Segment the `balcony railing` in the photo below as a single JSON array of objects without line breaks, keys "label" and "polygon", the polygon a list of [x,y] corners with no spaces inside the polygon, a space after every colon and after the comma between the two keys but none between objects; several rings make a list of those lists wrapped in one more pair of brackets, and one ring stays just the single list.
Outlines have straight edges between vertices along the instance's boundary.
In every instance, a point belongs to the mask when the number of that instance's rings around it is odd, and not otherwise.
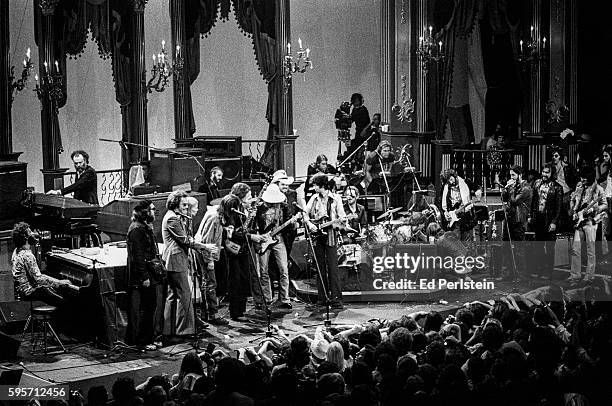
[{"label": "balcony railing", "polygon": [[[99,205],[102,206],[107,204],[119,198],[126,197],[128,192],[127,185],[129,170],[117,169],[111,169],[107,170],[96,170],[98,183],[98,195]],[[76,174],[76,172],[66,172],[64,175],[64,183],[66,186],[74,183]]]}]

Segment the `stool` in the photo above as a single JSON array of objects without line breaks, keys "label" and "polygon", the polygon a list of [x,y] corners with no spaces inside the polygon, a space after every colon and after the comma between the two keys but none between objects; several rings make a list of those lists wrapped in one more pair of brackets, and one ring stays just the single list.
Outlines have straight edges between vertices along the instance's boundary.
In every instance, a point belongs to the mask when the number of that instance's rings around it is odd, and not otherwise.
[{"label": "stool", "polygon": [[34,307],[32,302],[30,302],[30,314],[26,322],[22,335],[22,339],[24,338],[29,326],[30,327],[31,341],[32,348],[31,353],[35,353],[37,345],[40,339],[40,335],[42,335],[42,346],[45,354],[49,353],[48,337],[54,339],[63,352],[66,352],[66,349],[51,325],[54,316],[57,309],[55,306],[43,305]]}]

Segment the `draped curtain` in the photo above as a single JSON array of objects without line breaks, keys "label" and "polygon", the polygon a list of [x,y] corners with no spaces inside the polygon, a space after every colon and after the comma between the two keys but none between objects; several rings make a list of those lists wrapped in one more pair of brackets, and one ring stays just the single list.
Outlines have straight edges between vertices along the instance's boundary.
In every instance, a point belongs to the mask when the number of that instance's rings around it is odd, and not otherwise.
[{"label": "draped curtain", "polygon": [[[63,76],[63,98],[58,104],[58,108],[62,108],[66,104],[67,90],[67,80],[66,57],[73,59],[79,58],[83,53],[87,42],[88,31],[97,45],[99,56],[104,59],[112,57],[112,72],[115,89],[115,98],[121,107],[122,115],[122,126],[124,137],[131,131],[130,114],[127,114],[127,108],[130,104],[132,96],[131,63],[131,44],[133,39],[130,28],[130,21],[133,11],[131,2],[124,0],[64,0],[57,5],[54,16],[55,54]],[[38,9],[35,13],[35,40],[38,46],[41,40],[38,35],[42,16]],[[57,115],[54,115],[54,124],[59,135],[59,124]],[[54,143],[61,149],[61,138]]]},{"label": "draped curtain", "polygon": [[[280,108],[279,99],[282,83],[279,73],[280,68],[275,29],[275,5],[273,1],[254,0],[186,0],[186,18],[188,49],[187,65],[191,84],[196,80],[200,70],[200,58],[199,43],[200,37],[207,37],[219,18],[226,21],[229,17],[230,7],[233,7],[235,19],[242,33],[251,39],[258,68],[268,87],[268,99],[266,113],[266,118],[269,123],[268,139],[273,139],[274,135],[278,134],[278,120]],[[186,103],[192,126],[191,131],[195,133],[191,95],[188,91],[189,96]]]}]

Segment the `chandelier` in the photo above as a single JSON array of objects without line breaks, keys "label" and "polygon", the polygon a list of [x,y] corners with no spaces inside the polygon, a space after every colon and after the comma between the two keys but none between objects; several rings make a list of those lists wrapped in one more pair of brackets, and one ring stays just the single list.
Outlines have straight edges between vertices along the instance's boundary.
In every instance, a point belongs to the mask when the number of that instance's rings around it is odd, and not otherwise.
[{"label": "chandelier", "polygon": [[[291,43],[287,43],[287,53],[284,58],[283,75],[283,84],[286,93],[291,85],[292,79],[294,74],[299,73],[304,74],[308,68],[313,69],[313,65],[310,56],[310,48],[303,49],[301,38],[298,38],[299,49],[296,53],[296,57],[294,57],[291,51]],[[305,74],[304,78],[305,81]]]},{"label": "chandelier", "polygon": [[184,60],[181,54],[181,49],[179,45],[176,46],[174,61],[170,60],[166,52],[164,39],[161,43],[161,50],[157,55],[153,54],[152,58],[153,62],[153,66],[151,70],[151,77],[145,86],[149,94],[154,90],[157,92],[163,92],[168,85],[171,77],[174,76],[175,80],[179,81],[183,81],[183,74]]},{"label": "chandelier", "polygon": [[534,37],[534,26],[530,26],[530,36],[528,41],[523,41],[522,38],[519,42],[519,52],[516,59],[521,65],[524,71],[531,67],[545,61],[547,40],[544,36],[541,42]]},{"label": "chandelier", "polygon": [[14,100],[14,97],[16,92],[22,91],[25,87],[32,70],[33,66],[31,59],[31,51],[29,47],[25,54],[25,58],[23,61],[23,67],[20,79],[15,80],[14,70],[15,72],[15,66],[11,66],[9,74],[8,81],[11,91],[11,104]]},{"label": "chandelier", "polygon": [[441,41],[436,42],[433,35],[433,27],[429,25],[428,29],[424,29],[423,35],[419,37],[419,44],[416,53],[419,60],[423,65],[423,70],[425,74],[432,66],[444,61],[445,57],[443,50],[443,42]]},{"label": "chandelier", "polygon": [[47,98],[50,102],[55,114],[58,114],[58,105],[64,94],[62,89],[63,85],[63,78],[60,70],[58,61],[56,60],[54,64],[55,69],[49,66],[47,61],[43,62],[44,70],[40,76],[35,75],[35,80],[36,84],[34,90],[42,104],[44,98]]}]

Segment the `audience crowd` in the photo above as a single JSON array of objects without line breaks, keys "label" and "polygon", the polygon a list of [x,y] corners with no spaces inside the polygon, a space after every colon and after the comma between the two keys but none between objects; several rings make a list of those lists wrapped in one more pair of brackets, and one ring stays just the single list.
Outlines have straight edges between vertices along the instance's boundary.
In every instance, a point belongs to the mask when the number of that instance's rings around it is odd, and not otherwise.
[{"label": "audience crowd", "polygon": [[467,405],[609,405],[612,401],[612,376],[608,369],[612,360],[612,322],[610,318],[611,302],[590,300],[583,295],[581,300],[567,301],[564,291],[551,291],[542,299],[514,294],[497,301],[469,303],[447,317],[435,311],[413,313],[392,321],[371,320],[361,325],[321,327],[311,336],[301,334],[290,339],[275,325],[277,336],[264,339],[260,346],[241,349],[230,355],[223,348],[201,353],[192,352],[185,355],[178,373],[173,376],[152,376],[142,383],[126,378],[117,379],[109,393],[103,386],[91,388],[85,395],[71,398],[72,404],[131,406],[209,406],[228,405],[295,406],[318,405],[324,406]]}]

